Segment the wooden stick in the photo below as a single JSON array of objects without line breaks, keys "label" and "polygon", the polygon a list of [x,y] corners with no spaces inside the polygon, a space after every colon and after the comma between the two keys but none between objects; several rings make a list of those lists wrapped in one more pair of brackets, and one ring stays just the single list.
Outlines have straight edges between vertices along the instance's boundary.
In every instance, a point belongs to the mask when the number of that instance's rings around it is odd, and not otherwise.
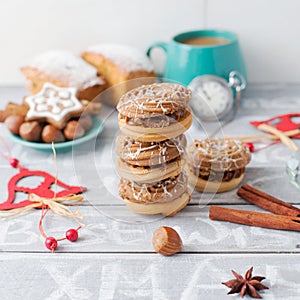
[{"label": "wooden stick", "polygon": [[254,212],[245,210],[240,210],[225,208],[217,206],[211,206],[209,215],[210,219],[215,220],[224,221],[246,225],[266,228],[283,230],[287,230],[300,231],[300,218],[294,218],[287,216],[277,215],[258,212]]},{"label": "wooden stick", "polygon": [[288,147],[293,151],[298,151],[298,148],[294,142],[282,132],[271,126],[266,124],[260,124],[258,127],[258,129],[275,135],[279,137],[282,143],[286,145]]},{"label": "wooden stick", "polygon": [[[274,140],[279,139],[279,137],[275,135],[263,135],[263,134],[261,135],[244,136],[240,136],[236,137],[235,138],[245,142],[259,140],[269,139]],[[300,134],[300,129],[297,129],[293,130],[284,132],[282,133],[286,136],[291,137],[295,135]]]},{"label": "wooden stick", "polygon": [[237,191],[237,195],[251,203],[276,214],[295,217],[300,217],[300,209],[290,204],[280,200],[249,185],[243,184]]}]

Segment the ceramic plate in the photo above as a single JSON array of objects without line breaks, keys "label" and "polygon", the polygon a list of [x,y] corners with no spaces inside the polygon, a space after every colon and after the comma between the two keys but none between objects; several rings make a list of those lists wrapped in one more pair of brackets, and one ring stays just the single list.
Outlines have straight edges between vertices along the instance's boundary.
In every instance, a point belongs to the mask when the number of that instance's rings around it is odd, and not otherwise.
[{"label": "ceramic plate", "polygon": [[[98,118],[95,117],[93,120],[93,125],[92,129],[87,132],[87,134],[82,137],[72,141],[69,141],[55,144],[55,150],[58,152],[64,152],[71,151],[73,147],[76,147],[81,145],[88,141],[93,139],[97,137],[102,131],[104,127],[102,121]],[[36,150],[46,152],[52,152],[52,146],[51,144],[32,142],[27,141],[16,135],[9,133],[9,135],[13,141],[24,146],[29,147]]]}]

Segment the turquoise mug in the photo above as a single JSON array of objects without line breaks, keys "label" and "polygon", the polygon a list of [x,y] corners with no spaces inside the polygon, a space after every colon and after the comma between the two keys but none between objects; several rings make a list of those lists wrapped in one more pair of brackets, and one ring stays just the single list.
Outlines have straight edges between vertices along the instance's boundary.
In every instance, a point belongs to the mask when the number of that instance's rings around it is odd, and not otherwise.
[{"label": "turquoise mug", "polygon": [[[237,71],[247,79],[246,70],[241,50],[240,49],[237,36],[234,33],[226,31],[210,30],[200,30],[182,33],[175,36],[169,43],[161,42],[155,42],[147,49],[147,56],[150,57],[152,48],[161,47],[166,53],[166,64],[162,76],[169,80],[175,81],[187,86],[196,76],[210,74],[220,76],[227,80],[230,72],[233,71]],[[219,44],[195,45],[184,43],[191,39],[202,38],[210,38],[225,39],[226,43]]]}]

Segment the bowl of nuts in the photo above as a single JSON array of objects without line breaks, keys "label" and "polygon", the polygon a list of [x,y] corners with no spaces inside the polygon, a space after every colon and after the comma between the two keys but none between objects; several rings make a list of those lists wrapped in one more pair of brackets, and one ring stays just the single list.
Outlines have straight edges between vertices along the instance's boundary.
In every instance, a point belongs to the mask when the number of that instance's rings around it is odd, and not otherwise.
[{"label": "bowl of nuts", "polygon": [[25,97],[22,104],[10,103],[7,105],[4,111],[0,111],[0,121],[4,122],[9,132],[10,137],[18,144],[38,150],[48,152],[52,151],[52,142],[54,142],[56,150],[62,152],[70,151],[74,147],[81,145],[97,137],[103,131],[103,124],[98,115],[101,108],[101,103],[95,103],[83,100],[79,101],[76,96],[76,89],[72,88],[62,88],[46,83],[41,91],[37,94]]},{"label": "bowl of nuts", "polygon": [[[58,152],[65,152],[70,151],[75,147],[82,145],[91,140],[95,139],[102,131],[104,127],[102,121],[98,118],[93,118],[93,125],[91,129],[84,135],[81,137],[77,138],[73,140],[69,140],[64,142],[56,142],[55,145],[55,150]],[[17,135],[10,133],[9,134],[9,135],[13,141],[14,141],[19,144],[39,151],[48,152],[52,152],[52,143],[32,142],[28,141]]]}]

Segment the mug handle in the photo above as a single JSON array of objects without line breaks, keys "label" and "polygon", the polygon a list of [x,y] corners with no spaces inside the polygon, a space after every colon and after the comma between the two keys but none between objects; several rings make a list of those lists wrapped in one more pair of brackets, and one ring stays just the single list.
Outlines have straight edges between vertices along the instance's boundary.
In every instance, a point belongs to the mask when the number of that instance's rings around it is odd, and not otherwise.
[{"label": "mug handle", "polygon": [[[166,54],[167,52],[167,43],[163,42],[154,42],[154,43],[150,45],[146,53],[146,54],[149,58],[151,61],[151,53],[152,49],[158,47],[162,49]],[[158,74],[159,77],[161,77],[164,75],[162,74]]]}]

